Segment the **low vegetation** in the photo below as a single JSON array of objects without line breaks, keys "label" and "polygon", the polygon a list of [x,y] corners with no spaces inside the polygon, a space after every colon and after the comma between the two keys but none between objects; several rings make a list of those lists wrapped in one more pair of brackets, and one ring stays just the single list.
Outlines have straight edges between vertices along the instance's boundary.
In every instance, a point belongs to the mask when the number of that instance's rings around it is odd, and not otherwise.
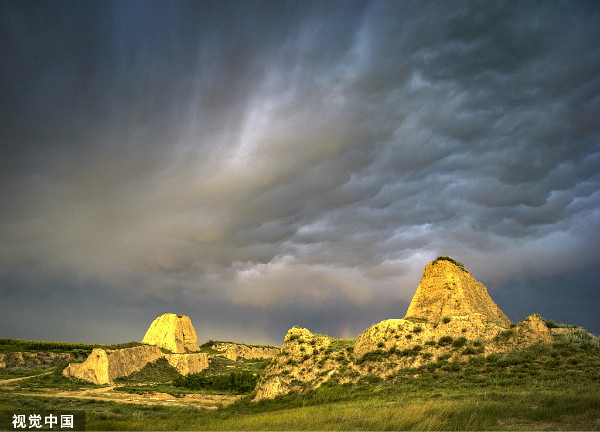
[{"label": "low vegetation", "polygon": [[457,266],[466,271],[466,270],[463,263],[458,261],[447,255],[442,255],[444,256],[438,256],[433,262],[434,264],[440,261],[448,261],[452,263]]},{"label": "low vegetation", "polygon": [[194,390],[212,390],[228,392],[238,394],[247,393],[253,391],[257,383],[258,375],[247,371],[233,372],[226,374],[213,375],[201,373],[184,376],[178,376],[173,381],[174,387],[181,387]]},{"label": "low vegetation", "polygon": [[[150,406],[68,398],[47,398],[14,394],[8,391],[0,391],[0,409],[70,409],[86,411],[88,430],[331,430],[518,430],[589,430],[598,429],[600,414],[600,353],[594,345],[582,336],[567,336],[552,346],[536,346],[520,351],[485,356],[478,353],[461,362],[452,361],[451,354],[442,355],[432,363],[416,368],[400,370],[383,379],[380,375],[366,374],[355,384],[327,383],[320,387],[300,394],[295,392],[270,400],[266,398],[254,404],[252,392],[238,402],[210,411],[187,407]],[[38,379],[38,385],[50,385],[57,380],[69,380],[61,376],[45,376]],[[188,392],[184,387],[179,387],[179,392]],[[390,354],[381,352],[382,358]]]},{"label": "low vegetation", "polygon": [[47,351],[52,352],[83,353],[90,353],[94,348],[117,349],[128,348],[141,345],[143,343],[134,341],[126,343],[109,345],[91,344],[86,344],[59,342],[34,341],[2,338],[0,341],[0,353],[17,352],[42,352]]},{"label": "low vegetation", "polygon": [[181,376],[177,370],[172,366],[168,362],[165,358],[160,358],[155,361],[147,364],[140,370],[132,374],[125,377],[116,378],[115,382],[119,384],[126,384],[145,383],[149,382],[156,383],[169,383],[178,377]]}]

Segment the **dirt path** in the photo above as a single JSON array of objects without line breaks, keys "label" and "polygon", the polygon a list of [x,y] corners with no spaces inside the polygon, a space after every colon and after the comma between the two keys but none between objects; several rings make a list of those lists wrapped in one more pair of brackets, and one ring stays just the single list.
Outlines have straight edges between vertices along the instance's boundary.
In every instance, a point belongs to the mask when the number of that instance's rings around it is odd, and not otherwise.
[{"label": "dirt path", "polygon": [[36,375],[0,380],[0,387],[13,390],[10,394],[25,396],[34,396],[60,398],[88,399],[93,399],[103,401],[111,401],[121,403],[128,403],[148,405],[187,406],[193,406],[198,408],[211,409],[215,409],[223,405],[227,405],[243,397],[243,395],[221,395],[199,394],[188,394],[181,397],[176,397],[167,393],[151,392],[139,394],[140,393],[128,393],[115,390],[123,386],[117,385],[112,385],[104,387],[76,390],[69,390],[63,391],[59,389],[40,389],[30,392],[25,392],[17,390],[18,386],[10,386],[10,384],[33,377],[51,374],[53,370]]},{"label": "dirt path", "polygon": [[175,397],[169,394],[163,393],[159,393],[137,394],[114,391],[115,386],[105,388],[75,391],[58,391],[44,390],[33,392],[11,392],[14,394],[25,396],[33,396],[82,399],[91,399],[103,401],[111,401],[121,403],[128,403],[148,405],[189,406],[194,406],[198,408],[211,409],[215,409],[222,405],[227,405],[244,396],[242,395],[215,395],[193,394],[186,395],[182,397]]},{"label": "dirt path", "polygon": [[34,377],[46,375],[50,374],[54,371],[48,371],[50,372],[45,372],[40,374],[27,376],[15,378],[0,380],[0,386],[14,382]]}]

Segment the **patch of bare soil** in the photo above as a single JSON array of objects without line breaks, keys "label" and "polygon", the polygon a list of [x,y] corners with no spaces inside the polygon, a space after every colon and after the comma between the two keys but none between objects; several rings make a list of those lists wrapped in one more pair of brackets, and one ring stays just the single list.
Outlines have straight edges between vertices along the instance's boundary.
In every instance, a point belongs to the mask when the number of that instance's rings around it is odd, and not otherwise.
[{"label": "patch of bare soil", "polygon": [[38,376],[47,375],[53,372],[51,371],[49,372],[42,373],[38,375],[33,375],[21,377],[0,380],[0,386],[14,382],[26,379],[31,378],[34,376]]},{"label": "patch of bare soil", "polygon": [[[104,401],[111,401],[121,403],[128,403],[148,405],[185,406],[193,406],[197,408],[210,409],[215,409],[221,406],[227,405],[243,397],[243,395],[217,395],[191,394],[180,397],[175,397],[169,394],[159,392],[140,394],[115,391],[118,385],[114,385],[98,388],[76,390],[62,391],[54,389],[43,389],[33,392],[21,392],[15,391],[14,394],[25,396],[34,396],[83,399],[92,399]],[[29,377],[22,377],[3,380],[0,380],[0,386],[4,386]]]}]

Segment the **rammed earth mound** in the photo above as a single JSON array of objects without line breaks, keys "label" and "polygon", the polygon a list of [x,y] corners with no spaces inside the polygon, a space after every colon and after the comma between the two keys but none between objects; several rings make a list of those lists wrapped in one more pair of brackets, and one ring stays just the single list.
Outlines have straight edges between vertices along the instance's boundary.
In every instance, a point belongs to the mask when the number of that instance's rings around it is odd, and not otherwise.
[{"label": "rammed earth mound", "polygon": [[[490,297],[485,286],[479,282],[459,263],[449,257],[441,257],[427,265],[404,319],[389,319],[373,325],[355,339],[340,341],[326,336],[312,334],[308,329],[293,327],[286,335],[281,351],[267,368],[256,389],[255,401],[293,392],[302,393],[326,384],[357,384],[387,380],[405,370],[423,367],[442,367],[449,370],[460,368],[460,364],[467,363],[474,357],[522,350],[534,346],[550,346],[557,341],[563,328],[550,329],[539,315],[534,314],[516,325],[511,322]],[[583,338],[597,339],[580,329],[571,329]]]}]

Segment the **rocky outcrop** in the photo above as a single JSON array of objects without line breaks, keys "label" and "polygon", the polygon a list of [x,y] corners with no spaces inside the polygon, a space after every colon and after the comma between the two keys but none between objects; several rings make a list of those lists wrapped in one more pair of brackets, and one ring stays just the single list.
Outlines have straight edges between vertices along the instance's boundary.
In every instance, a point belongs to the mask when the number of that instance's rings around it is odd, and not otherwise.
[{"label": "rocky outcrop", "polygon": [[265,398],[271,398],[293,391],[301,392],[318,387],[324,383],[332,380],[339,383],[355,383],[374,376],[385,379],[404,369],[418,367],[435,363],[437,368],[440,362],[468,362],[471,357],[521,349],[534,345],[551,344],[558,337],[580,337],[584,345],[593,336],[559,330],[554,337],[541,317],[535,313],[515,326],[511,323],[489,296],[485,287],[474,279],[464,267],[448,260],[437,260],[426,266],[423,277],[404,319],[389,319],[369,327],[355,340],[339,340],[320,335],[315,335],[306,329],[296,327],[289,330],[279,353],[267,367],[264,375],[257,385],[255,401]]},{"label": "rocky outcrop", "polygon": [[165,313],[154,320],[145,335],[142,342],[146,344],[153,345],[170,351],[173,353],[182,353],[200,351],[197,342],[197,336],[193,326],[189,317],[170,313]]},{"label": "rocky outcrop", "polygon": [[485,286],[476,280],[465,268],[445,259],[437,259],[426,266],[416,292],[409,306],[405,318],[416,318],[434,322],[440,322],[446,317],[470,315],[474,313],[480,313],[491,322],[504,327],[510,326],[511,322],[490,297]]},{"label": "rocky outcrop", "polygon": [[505,329],[490,321],[481,314],[475,313],[467,316],[455,316],[444,322],[438,323],[414,321],[403,319],[396,319],[386,320],[374,325],[358,336],[354,345],[354,353],[357,357],[378,349],[388,350],[393,347],[399,350],[408,349],[418,345],[423,346],[430,341],[436,341],[445,336],[454,339],[463,337],[470,340],[486,343],[492,340]]},{"label": "rocky outcrop", "polygon": [[[149,363],[163,357],[181,374],[197,373],[207,368],[209,364],[207,353],[186,353],[190,351],[198,351],[197,336],[190,319],[186,316],[166,313],[153,321],[143,340],[144,345],[126,349],[108,350],[96,348],[83,363],[72,363],[63,371],[63,375],[82,379],[97,384],[103,384],[112,383],[115,378],[127,376],[140,370]],[[165,354],[161,349],[170,351],[175,354]]]},{"label": "rocky outcrop", "polygon": [[211,348],[217,351],[221,351],[225,357],[235,361],[240,357],[246,359],[269,359],[274,357],[279,353],[280,349],[276,347],[268,346],[255,346],[243,344],[229,343],[219,343],[212,345]]},{"label": "rocky outcrop", "polygon": [[193,354],[166,354],[165,357],[171,366],[173,366],[180,374],[185,375],[192,373],[198,373],[207,368],[209,365],[208,355],[205,353],[195,353]]},{"label": "rocky outcrop", "polygon": [[99,348],[94,349],[85,361],[81,363],[72,363],[63,370],[63,375],[80,379],[97,384],[110,384],[117,378],[127,376],[140,370],[149,363],[164,357],[180,374],[185,375],[192,373],[198,373],[205,369],[209,366],[207,353],[181,354],[165,354],[156,346],[143,345],[131,348],[112,350],[107,350]]},{"label": "rocky outcrop", "polygon": [[287,393],[292,390],[301,391],[307,386],[314,388],[329,380],[339,365],[330,355],[335,349],[330,346],[334,339],[321,335],[315,335],[305,328],[293,327],[286,335],[280,351],[267,368],[264,375],[256,387],[257,392],[254,401],[266,398],[273,398],[279,395]]},{"label": "rocky outcrop", "polygon": [[140,370],[147,364],[164,356],[160,349],[154,346],[139,346],[130,348],[113,350],[107,350],[96,347],[83,363],[72,363],[62,371],[64,376],[82,379],[97,384],[105,384],[112,383],[115,378],[126,376]]}]

